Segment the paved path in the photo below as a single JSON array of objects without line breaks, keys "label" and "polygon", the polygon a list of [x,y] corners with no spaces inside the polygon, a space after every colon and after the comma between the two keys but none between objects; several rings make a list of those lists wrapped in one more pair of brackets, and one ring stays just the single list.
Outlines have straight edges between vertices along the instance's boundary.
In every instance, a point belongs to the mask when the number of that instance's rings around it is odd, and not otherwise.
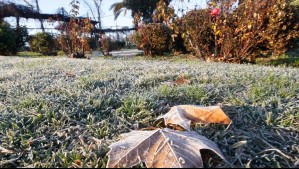
[{"label": "paved path", "polygon": [[[143,54],[143,51],[136,49],[127,49],[125,50],[117,51],[109,52],[113,55],[111,56],[120,57],[127,57],[139,55]],[[93,53],[93,57],[96,57],[103,56],[101,52],[99,51],[94,51]]]}]

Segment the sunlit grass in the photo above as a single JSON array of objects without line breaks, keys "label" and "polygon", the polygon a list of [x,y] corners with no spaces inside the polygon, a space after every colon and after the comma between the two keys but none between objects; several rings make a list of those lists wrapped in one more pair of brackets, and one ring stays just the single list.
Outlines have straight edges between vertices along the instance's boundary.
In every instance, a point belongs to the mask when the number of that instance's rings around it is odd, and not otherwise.
[{"label": "sunlit grass", "polygon": [[[21,51],[23,52],[19,52],[18,51],[17,56],[24,57],[29,57],[33,58],[42,57],[49,57],[47,56],[43,55],[37,52],[27,51]],[[62,52],[64,51],[58,51],[57,54],[57,56],[64,56],[66,55]],[[50,57],[52,56],[48,56]]]}]

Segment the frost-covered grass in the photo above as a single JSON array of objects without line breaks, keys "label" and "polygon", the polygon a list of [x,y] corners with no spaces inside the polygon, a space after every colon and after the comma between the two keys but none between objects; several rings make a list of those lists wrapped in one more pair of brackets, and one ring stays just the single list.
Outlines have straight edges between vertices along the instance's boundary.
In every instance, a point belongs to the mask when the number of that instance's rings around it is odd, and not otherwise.
[{"label": "frost-covered grass", "polygon": [[[230,126],[217,125],[213,124],[195,126],[196,131],[216,142],[229,162],[235,167],[295,167],[299,162],[299,69],[292,68],[266,67],[254,65],[243,65],[199,62],[195,60],[187,62],[183,60],[178,61],[168,60],[164,61],[136,59],[101,59],[81,60],[62,58],[40,58],[0,57],[0,167],[105,167],[107,160],[108,145],[112,142],[117,140],[119,135],[134,129],[133,125],[138,123],[140,128],[153,125],[154,118],[168,111],[170,106],[181,104],[214,105],[221,105],[233,122]],[[191,80],[191,85],[173,86],[164,85],[164,82],[173,81],[181,75]],[[226,166],[219,163],[218,167]]]}]

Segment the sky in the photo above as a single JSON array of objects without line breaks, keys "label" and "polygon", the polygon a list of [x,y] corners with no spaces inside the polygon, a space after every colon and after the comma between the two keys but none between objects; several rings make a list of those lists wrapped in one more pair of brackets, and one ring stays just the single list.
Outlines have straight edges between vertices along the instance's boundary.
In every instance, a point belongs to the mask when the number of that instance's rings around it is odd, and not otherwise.
[{"label": "sky", "polygon": [[[116,21],[114,18],[113,11],[109,10],[111,5],[117,2],[121,2],[121,0],[103,0],[102,5],[101,11],[102,9],[102,28],[113,28],[118,27],[129,26],[129,27],[133,26],[133,19],[131,18],[131,14],[129,11],[124,17],[124,13],[120,15]],[[71,0],[39,0],[40,9],[42,13],[55,13],[58,8],[63,7],[69,12],[71,8],[70,4]],[[188,3],[188,0],[181,2],[181,0],[173,0],[171,5],[177,8],[184,9],[185,12],[196,7],[198,8],[202,8],[205,6],[202,2],[205,0],[189,0],[192,1]],[[39,28],[40,24],[38,20],[28,19],[21,19],[21,25],[30,28]],[[79,16],[87,16],[92,17],[91,11],[83,1],[84,0],[80,0],[80,11]],[[56,24],[44,22],[44,26],[47,28],[53,28]],[[7,18],[6,20],[12,24],[13,26],[16,25],[15,18]],[[10,0],[16,3],[24,4],[23,0]],[[30,29],[29,33],[32,34],[38,31],[38,29]],[[87,0],[92,4],[92,0]],[[35,0],[27,0],[30,2]],[[54,31],[52,30],[48,30],[49,32]]]}]

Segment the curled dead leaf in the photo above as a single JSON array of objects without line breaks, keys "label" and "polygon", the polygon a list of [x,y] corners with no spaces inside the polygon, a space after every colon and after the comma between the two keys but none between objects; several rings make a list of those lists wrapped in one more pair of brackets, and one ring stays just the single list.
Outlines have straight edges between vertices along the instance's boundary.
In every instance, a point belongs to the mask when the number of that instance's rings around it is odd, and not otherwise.
[{"label": "curled dead leaf", "polygon": [[131,167],[139,164],[142,162],[144,162],[148,168],[187,168],[204,167],[203,158],[206,159],[210,154],[199,150],[209,150],[224,160],[226,160],[215,143],[207,139],[206,137],[198,135],[196,132],[178,131],[173,130],[169,129],[156,129],[158,130],[146,131],[133,131],[129,133],[123,135],[124,139],[111,145],[110,146],[111,150],[108,154],[109,159],[107,165],[108,168]]},{"label": "curled dead leaf", "polygon": [[213,123],[231,124],[231,121],[219,106],[203,107],[197,106],[183,105],[179,105],[181,106],[176,106],[172,107],[170,111],[166,114],[160,117],[158,117],[158,121],[159,121],[163,120],[166,127],[167,126],[172,126],[176,125],[179,126],[184,129],[190,131],[191,122],[192,123],[204,123],[206,124]]}]

